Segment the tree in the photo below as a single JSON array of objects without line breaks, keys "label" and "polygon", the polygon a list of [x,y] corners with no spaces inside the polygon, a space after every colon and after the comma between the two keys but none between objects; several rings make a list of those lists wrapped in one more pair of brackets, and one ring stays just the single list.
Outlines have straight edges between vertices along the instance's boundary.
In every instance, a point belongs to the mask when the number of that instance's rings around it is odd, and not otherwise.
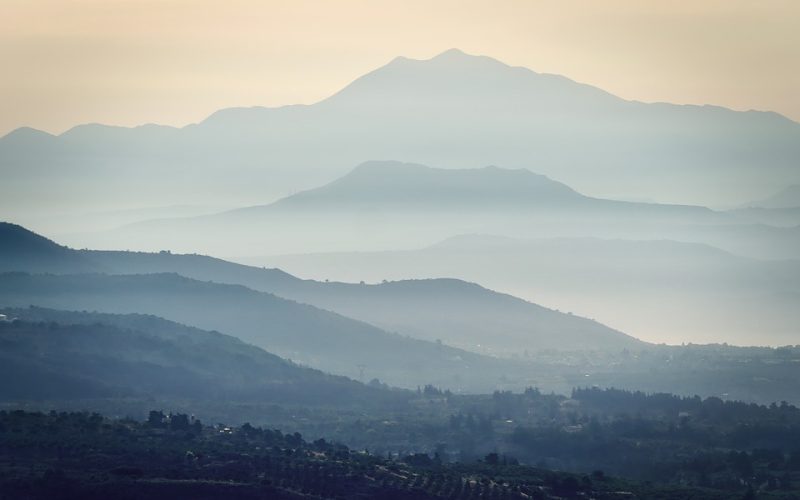
[{"label": "tree", "polygon": [[170,429],[174,431],[183,430],[187,430],[190,428],[190,424],[188,415],[184,414],[170,414]]},{"label": "tree", "polygon": [[163,412],[159,410],[160,411],[150,410],[147,422],[149,426],[153,427],[158,428],[164,427],[165,416]]}]

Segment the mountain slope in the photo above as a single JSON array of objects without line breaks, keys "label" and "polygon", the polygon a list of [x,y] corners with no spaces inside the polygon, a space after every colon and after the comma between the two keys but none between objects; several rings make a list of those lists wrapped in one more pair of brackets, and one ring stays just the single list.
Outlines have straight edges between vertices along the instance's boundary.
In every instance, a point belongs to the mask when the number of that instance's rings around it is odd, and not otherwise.
[{"label": "mountain slope", "polygon": [[660,219],[711,220],[725,220],[725,216],[714,212],[704,207],[631,202],[601,199],[584,196],[566,185],[524,168],[510,169],[493,166],[470,169],[446,169],[395,161],[368,161],[359,165],[346,175],[328,184],[283,198],[269,205],[249,207],[209,216],[207,220],[218,220],[224,216],[280,213],[300,213],[308,211],[349,211],[408,212],[423,211],[430,216],[430,211],[487,212],[521,210],[563,215],[576,212],[602,212],[619,219],[637,219],[645,216]]},{"label": "mountain slope", "polygon": [[351,405],[360,401],[370,404],[403,397],[366,387],[343,377],[336,377],[295,365],[230,336],[188,327],[152,316],[69,312],[38,308],[2,309],[8,316],[18,318],[14,323],[0,323],[1,358],[0,397],[5,400],[56,399],[79,399],[105,397],[167,397],[193,400],[268,401],[287,403]]},{"label": "mountain slope", "polygon": [[[300,276],[344,280],[362,279],[367,281],[449,276],[475,282],[553,307],[587,316],[649,341],[674,343],[687,342],[728,342],[738,344],[797,344],[797,325],[800,319],[796,305],[800,292],[800,260],[764,261],[739,257],[707,245],[665,240],[640,241],[591,238],[514,238],[486,235],[466,235],[448,239],[432,246],[406,251],[303,254],[261,258],[261,262],[278,266]],[[346,315],[353,312],[341,309]]]},{"label": "mountain slope", "polygon": [[356,378],[364,375],[399,387],[414,388],[420,385],[434,384],[458,391],[483,392],[512,387],[518,389],[534,384],[542,376],[533,367],[477,354],[443,345],[385,332],[375,327],[322,310],[235,285],[226,285],[195,281],[173,274],[127,275],[31,275],[23,273],[0,274],[0,303],[12,307],[23,307],[30,304],[57,309],[98,311],[117,314],[141,313],[152,314],[199,328],[223,331],[278,355],[327,372]]},{"label": "mountain slope", "polygon": [[553,235],[583,235],[587,232],[630,232],[649,233],[678,226],[736,223],[735,217],[702,207],[629,202],[600,199],[581,195],[565,185],[524,169],[488,167],[477,169],[445,169],[392,161],[370,161],[360,165],[343,177],[315,189],[300,192],[272,203],[198,217],[154,220],[128,225],[112,231],[74,235],[67,240],[78,246],[101,248],[130,248],[152,251],[165,247],[180,252],[200,251],[211,254],[241,256],[245,249],[258,248],[269,254],[354,250],[381,250],[423,245],[459,233],[492,233],[525,236],[530,234]]},{"label": "mountain slope", "polygon": [[460,348],[507,357],[540,350],[594,351],[617,352],[622,350],[643,348],[645,344],[629,336],[595,321],[550,309],[504,294],[489,291],[481,286],[456,279],[434,279],[402,280],[372,285],[354,285],[346,283],[322,283],[306,282],[275,289],[275,293],[309,303],[369,322],[386,329],[405,333],[417,338],[441,341]]},{"label": "mountain slope", "polygon": [[[0,190],[0,210],[20,221],[35,209],[63,212],[65,207],[92,209],[136,207],[145,191],[150,205],[205,204],[211,197],[221,204],[236,206],[263,203],[286,193],[319,185],[343,174],[353,165],[372,158],[394,158],[446,167],[472,168],[495,164],[513,168],[529,167],[594,196],[612,198],[632,195],[672,202],[705,205],[733,204],[800,181],[795,159],[800,156],[800,125],[774,113],[733,111],[713,106],[685,106],[627,101],[563,77],[512,67],[492,59],[450,51],[426,61],[398,58],[359,79],[331,97],[314,105],[220,110],[202,122],[179,129],[149,125],[130,129],[92,124],[79,126],[57,137],[22,129],[0,139],[0,166],[4,180]],[[721,177],[725,179],[725,189],[719,189]]]},{"label": "mountain slope", "polygon": [[359,210],[373,207],[379,210],[450,209],[475,209],[480,206],[493,209],[523,205],[536,206],[579,204],[589,200],[567,186],[523,169],[513,170],[490,167],[478,169],[437,169],[423,165],[389,161],[369,161],[361,164],[346,175],[322,187],[301,192],[282,199],[267,207],[254,207],[233,212],[268,209],[289,211],[342,209]]},{"label": "mountain slope", "polygon": [[77,252],[67,247],[59,245],[52,241],[15,224],[0,222],[0,272],[4,271],[25,270],[34,269],[38,272],[61,272],[65,270],[74,273],[95,271],[103,271],[96,263]]},{"label": "mountain slope", "polygon": [[[546,349],[576,350],[581,349],[615,351],[640,346],[635,339],[595,322],[555,311],[503,294],[496,293],[471,283],[445,279],[404,281],[375,285],[319,282],[302,280],[276,269],[264,269],[236,264],[204,256],[152,253],[97,251],[74,251],[97,269],[116,274],[160,273],[171,272],[199,280],[242,285],[327,309],[393,331],[430,341],[441,340],[447,344],[469,350],[504,355]],[[42,272],[37,266],[10,268],[3,266],[4,260],[0,258],[0,270]],[[66,265],[57,272],[70,274],[76,271]],[[0,257],[4,252],[0,243]]]},{"label": "mountain slope", "polygon": [[411,371],[411,366],[431,362],[438,357],[436,346],[387,333],[369,325],[318,309],[238,286],[199,282],[173,274],[129,275],[32,275],[15,273],[0,275],[0,303],[15,306],[35,305],[72,310],[92,310],[114,313],[146,313],[194,326],[226,332],[281,356],[333,373],[354,375],[357,365],[381,366],[383,378],[392,382],[401,382],[399,374]]},{"label": "mountain slope", "polygon": [[618,238],[642,240],[665,239],[702,243],[744,256],[766,259],[792,259],[800,252],[800,234],[797,230],[797,214],[790,209],[717,211],[705,207],[606,200],[585,196],[560,183],[524,169],[515,170],[490,167],[479,169],[443,169],[392,161],[370,161],[355,168],[351,173],[326,185],[289,196],[271,204],[249,207],[201,217],[156,220],[129,225],[110,232],[78,235],[66,239],[94,247],[138,248],[151,251],[166,247],[183,252],[200,250],[211,254],[250,257],[241,253],[260,248],[261,255],[347,251],[373,251],[420,247],[459,234],[499,234],[515,237],[575,237]]}]

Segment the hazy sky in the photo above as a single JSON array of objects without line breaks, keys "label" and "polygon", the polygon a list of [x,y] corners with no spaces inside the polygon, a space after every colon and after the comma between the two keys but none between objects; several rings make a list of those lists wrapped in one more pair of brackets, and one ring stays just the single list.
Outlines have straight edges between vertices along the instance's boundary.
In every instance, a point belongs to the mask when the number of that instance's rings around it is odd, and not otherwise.
[{"label": "hazy sky", "polygon": [[692,0],[680,1],[608,0],[498,1],[372,0],[267,1],[233,0],[0,0],[0,135],[24,124],[56,133],[85,122],[132,125],[150,122],[177,125],[198,121],[220,107],[309,103],[322,99],[364,73],[400,55],[425,59],[452,47],[593,84],[628,99],[685,103],[712,103],[739,109],[775,110],[800,122],[800,0]]}]

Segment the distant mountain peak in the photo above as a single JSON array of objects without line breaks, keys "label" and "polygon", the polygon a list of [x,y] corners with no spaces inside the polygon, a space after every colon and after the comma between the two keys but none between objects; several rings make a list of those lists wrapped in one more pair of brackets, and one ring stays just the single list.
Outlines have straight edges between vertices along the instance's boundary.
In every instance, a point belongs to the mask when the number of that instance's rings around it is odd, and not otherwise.
[{"label": "distant mountain peak", "polygon": [[454,57],[458,57],[469,56],[465,52],[459,49],[454,47],[446,50],[434,57],[435,58]]},{"label": "distant mountain peak", "polygon": [[430,59],[430,61],[450,61],[463,60],[486,59],[492,59],[485,56],[480,56],[469,54],[457,48],[451,48],[439,54]]},{"label": "distant mountain peak", "polygon": [[[396,161],[369,161],[361,164],[339,179],[318,188],[301,192],[278,201],[271,206],[280,208],[321,207],[406,207],[410,209],[425,207],[471,207],[487,203],[494,205],[551,203],[585,199],[582,195],[563,184],[525,169],[505,169],[494,165],[481,168],[463,169],[446,169]],[[259,209],[252,207],[244,210]]]},{"label": "distant mountain peak", "polygon": [[[476,180],[502,182],[524,182],[540,184],[546,184],[550,187],[558,187],[570,192],[575,193],[571,188],[548,177],[524,168],[507,168],[494,165],[489,165],[478,168],[439,168],[421,164],[396,161],[368,161],[359,165],[341,179],[346,179],[350,174],[369,175],[375,174],[396,176],[392,181],[398,180],[396,177],[424,176],[431,180],[435,178],[445,185],[458,186],[461,179],[467,179],[471,178]],[[426,178],[420,178],[418,182],[426,182]]]},{"label": "distant mountain peak", "polygon": [[393,160],[368,160],[357,165],[350,173],[345,176],[359,173],[396,173],[400,174],[441,172],[442,175],[464,173],[485,173],[491,175],[498,175],[515,174],[551,180],[545,176],[524,168],[507,168],[492,164],[477,168],[439,168],[423,164]]},{"label": "distant mountain peak", "polygon": [[617,104],[625,101],[598,88],[576,82],[563,76],[537,72],[527,68],[513,66],[488,56],[468,54],[454,47],[428,59],[397,57],[387,64],[358,78],[319,104],[326,106],[367,106],[371,109],[379,108],[400,109],[404,114],[414,108],[419,116],[425,115],[426,106],[441,107],[455,106],[462,111],[488,106],[492,110],[504,108],[519,114],[526,107],[534,111],[545,109],[560,110],[564,108],[576,109]]},{"label": "distant mountain peak", "polygon": [[0,137],[0,140],[9,141],[29,141],[53,139],[55,136],[47,132],[30,127],[24,126],[25,127],[20,127],[13,130],[4,136]]},{"label": "distant mountain peak", "polygon": [[416,167],[431,168],[423,165],[393,160],[368,160],[357,165],[351,172],[351,173],[375,170],[384,169],[390,170],[396,168]]},{"label": "distant mountain peak", "polygon": [[417,59],[404,56],[396,56],[388,65],[398,65],[411,63],[416,64],[456,63],[466,63],[484,61],[491,61],[505,66],[505,64],[498,60],[487,56],[469,54],[457,48],[452,48],[446,50],[427,59]]},{"label": "distant mountain peak", "polygon": [[[305,189],[344,174],[350,165],[367,158],[404,158],[446,166],[495,164],[513,166],[535,165],[535,169],[601,198],[629,196],[692,204],[725,206],[761,196],[751,179],[764,179],[760,184],[776,187],[800,182],[796,161],[800,154],[800,125],[770,113],[744,113],[707,106],[681,106],[624,100],[601,89],[559,76],[512,65],[489,57],[451,48],[428,59],[399,58],[356,79],[331,96],[312,104],[275,107],[231,108],[217,112],[197,124],[178,129],[154,126],[133,128],[82,126],[55,137],[22,129],[0,141],[0,164],[3,168],[0,200],[19,200],[14,210],[40,210],[54,204],[51,193],[69,192],[70,198],[94,205],[136,204],[141,192],[148,191],[154,204],[168,204],[177,198],[193,203],[223,195],[231,206]],[[20,188],[29,190],[31,196],[18,196]],[[722,177],[730,188],[719,189]],[[188,171],[196,182],[185,182]]]}]

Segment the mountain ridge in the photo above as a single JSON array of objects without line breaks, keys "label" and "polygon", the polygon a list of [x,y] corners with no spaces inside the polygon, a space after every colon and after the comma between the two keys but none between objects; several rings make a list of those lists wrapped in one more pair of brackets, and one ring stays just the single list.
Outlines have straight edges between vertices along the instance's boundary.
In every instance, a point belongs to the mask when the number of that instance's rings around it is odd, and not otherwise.
[{"label": "mountain ridge", "polygon": [[566,185],[524,168],[506,169],[492,165],[474,169],[442,169],[419,164],[387,160],[362,162],[343,176],[325,185],[288,196],[268,205],[241,208],[225,212],[231,214],[250,212],[256,210],[293,208],[305,202],[318,203],[333,198],[333,202],[344,206],[357,203],[366,197],[366,202],[384,205],[408,203],[444,204],[458,200],[454,197],[472,195],[481,197],[469,202],[482,204],[488,202],[498,203],[519,201],[521,196],[540,196],[528,201],[556,201],[560,198],[577,202],[589,199]]},{"label": "mountain ridge", "polygon": [[16,368],[5,367],[4,372],[12,376],[14,383],[0,389],[0,397],[5,400],[16,399],[58,399],[69,396],[52,389],[62,386],[65,378],[77,397],[174,397],[212,400],[218,398],[258,401],[267,398],[273,401],[352,405],[361,399],[365,402],[387,400],[392,397],[348,379],[325,374],[319,371],[296,365],[238,339],[221,333],[193,328],[150,315],[134,314],[119,315],[55,310],[37,307],[23,309],[0,309],[16,320],[0,325],[0,337],[5,347],[0,357]]},{"label": "mountain ridge", "polygon": [[721,105],[709,104],[679,104],[666,101],[644,101],[625,98],[605,90],[598,86],[574,80],[566,75],[536,71],[528,67],[511,65],[487,55],[477,55],[469,54],[457,48],[453,47],[437,54],[427,59],[418,59],[398,55],[382,66],[355,79],[330,95],[310,104],[286,104],[274,106],[253,105],[249,106],[237,106],[220,109],[212,112],[202,120],[184,125],[178,126],[148,122],[130,126],[112,125],[95,122],[77,124],[61,133],[55,134],[28,126],[21,126],[12,130],[0,137],[0,141],[9,136],[31,131],[53,137],[60,137],[79,127],[102,127],[131,130],[149,127],[156,127],[177,130],[196,127],[209,120],[213,120],[216,115],[229,111],[244,110],[260,111],[265,110],[275,110],[292,107],[298,108],[312,106],[326,101],[335,97],[364,78],[384,68],[392,68],[398,65],[459,60],[489,62],[493,66],[511,70],[516,70],[540,77],[552,78],[568,82],[577,86],[584,87],[622,101],[637,104],[663,105],[692,108],[711,108],[738,113],[762,114],[775,116],[797,125],[800,123],[774,110],[762,110],[758,109],[736,110]]},{"label": "mountain ridge", "polygon": [[[461,280],[431,280],[385,283],[376,285],[316,282],[297,278],[280,270],[249,267],[199,255],[82,250],[74,252],[92,262],[103,272],[123,275],[170,272],[200,280],[209,280],[246,287],[322,308],[391,331],[396,331],[432,342],[439,339],[450,345],[474,351],[477,343],[487,346],[477,351],[507,355],[518,350],[557,349],[570,350],[584,348],[604,350],[640,345],[639,341],[603,325],[575,316],[565,315],[544,307]],[[5,260],[2,243],[0,238],[0,271],[7,270],[42,272],[35,261],[26,267],[21,264],[12,269],[2,266]],[[75,272],[68,265],[59,271],[68,274]],[[479,337],[491,333],[484,342],[476,342]],[[558,333],[558,339],[552,338],[551,333]],[[47,267],[52,273],[60,270]]]},{"label": "mountain ridge", "polygon": [[[614,198],[631,194],[676,203],[720,206],[735,199],[753,199],[757,193],[800,181],[792,160],[800,154],[800,125],[774,113],[740,112],[726,109],[626,101],[594,87],[502,63],[488,58],[449,52],[440,57],[416,61],[401,58],[359,78],[328,98],[314,104],[267,108],[232,108],[216,112],[200,122],[180,128],[150,125],[132,129],[85,127],[42,141],[20,141],[20,132],[0,138],[0,164],[8,181],[0,188],[8,198],[18,189],[35,195],[35,199],[19,198],[19,202],[49,204],[53,192],[72,201],[94,199],[99,203],[131,205],[133,191],[148,189],[155,206],[169,203],[196,204],[205,196],[237,192],[237,199],[274,199],[334,178],[350,166],[372,158],[392,158],[450,168],[496,164],[514,168],[535,164],[536,170],[595,197]],[[182,184],[188,171],[195,177],[192,191]],[[719,176],[725,176],[729,190],[717,190]],[[159,175],[159,186],[146,183],[149,174]],[[232,199],[223,199],[222,204],[241,205]]]},{"label": "mountain ridge", "polygon": [[[728,342],[742,344],[753,338],[779,345],[796,343],[796,324],[800,319],[796,305],[800,287],[800,259],[764,260],[743,257],[706,244],[664,239],[644,240],[585,237],[546,237],[530,238],[484,235],[462,235],[417,248],[374,252],[346,252],[312,253],[254,258],[246,262],[275,265],[299,276],[337,280],[350,280],[357,276],[367,281],[436,276],[450,276],[474,282],[564,311],[573,311],[652,342]],[[700,228],[707,233],[714,228]]]},{"label": "mountain ridge", "polygon": [[360,250],[372,251],[419,246],[459,233],[505,233],[523,235],[530,233],[567,235],[606,228],[610,231],[646,233],[688,225],[732,224],[738,221],[733,215],[700,206],[622,201],[586,196],[565,184],[524,168],[514,169],[494,166],[479,168],[440,168],[400,161],[369,161],[358,165],[345,175],[315,188],[298,192],[268,204],[254,205],[201,216],[148,220],[129,224],[104,232],[86,233],[69,236],[78,246],[130,248],[153,251],[152,241],[184,253],[195,251],[219,255],[240,255],[244,247],[268,247],[273,255],[303,252],[327,252],[353,249],[353,241]]}]

